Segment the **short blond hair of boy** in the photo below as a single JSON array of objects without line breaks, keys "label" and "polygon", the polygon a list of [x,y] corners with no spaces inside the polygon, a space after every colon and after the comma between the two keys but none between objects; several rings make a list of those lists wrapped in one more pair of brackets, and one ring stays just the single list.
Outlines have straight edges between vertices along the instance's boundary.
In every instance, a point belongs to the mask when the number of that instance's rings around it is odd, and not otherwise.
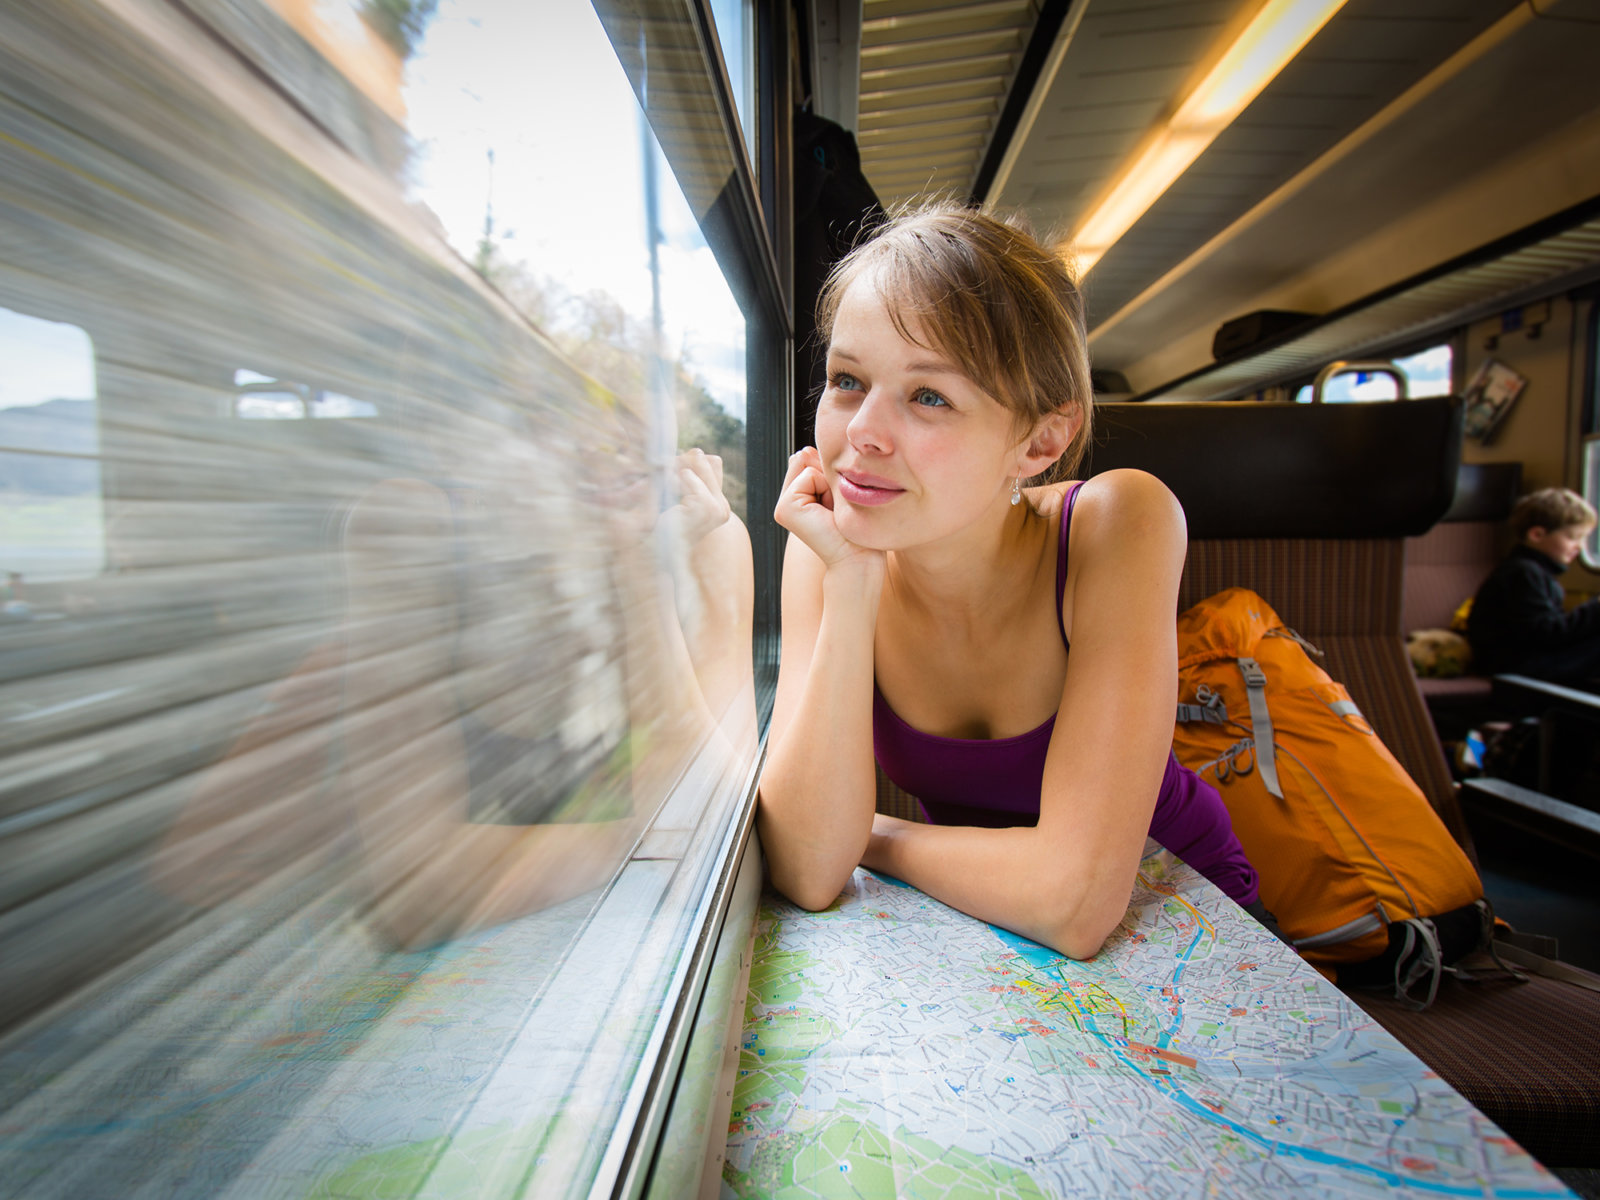
[{"label": "short blond hair of boy", "polygon": [[1510,517],[1510,527],[1520,540],[1531,530],[1537,526],[1552,531],[1573,526],[1592,527],[1596,524],[1596,511],[1582,496],[1566,488],[1543,488],[1522,497],[1515,506]]}]

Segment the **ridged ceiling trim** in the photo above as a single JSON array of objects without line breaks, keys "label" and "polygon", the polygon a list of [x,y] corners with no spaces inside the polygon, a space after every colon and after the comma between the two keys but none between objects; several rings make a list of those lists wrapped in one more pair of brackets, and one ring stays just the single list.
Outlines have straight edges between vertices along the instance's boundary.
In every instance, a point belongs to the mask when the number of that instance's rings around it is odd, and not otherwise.
[{"label": "ridged ceiling trim", "polygon": [[864,0],[857,131],[863,170],[886,205],[932,189],[969,193],[1002,110],[1009,87],[1037,21],[1038,0],[985,0],[941,5],[935,0]]}]

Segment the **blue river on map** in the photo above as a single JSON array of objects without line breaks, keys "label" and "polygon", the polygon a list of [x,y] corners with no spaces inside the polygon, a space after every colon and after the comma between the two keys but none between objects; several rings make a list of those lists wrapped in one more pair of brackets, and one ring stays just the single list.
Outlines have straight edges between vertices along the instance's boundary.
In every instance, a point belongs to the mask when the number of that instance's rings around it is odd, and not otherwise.
[{"label": "blue river on map", "polygon": [[[1521,1200],[1570,1194],[1554,1180],[1548,1189],[1485,1189],[1481,1186],[1455,1185],[1401,1174],[1375,1165],[1273,1139],[1211,1110],[1189,1096],[1176,1083],[1151,1076],[1120,1049],[1115,1040],[1092,1028],[1089,1029],[1124,1065],[1191,1114],[1212,1125],[1224,1127],[1267,1152],[1300,1159],[1382,1180],[1391,1186],[1411,1188],[1434,1194],[1482,1197],[1486,1194],[1506,1200]],[[1378,1053],[1370,1064],[1359,1065],[1343,1056],[1348,1050],[1335,1050],[1324,1056],[1287,1064],[1264,1062],[1238,1064],[1229,1060],[1229,1073],[1254,1078],[1275,1078],[1290,1068],[1297,1083],[1315,1081],[1321,1090],[1356,1091],[1361,1084],[1393,1080],[1410,1066],[1392,1054]],[[1048,970],[1072,960],[1025,937],[991,925],[997,939],[1033,969]],[[1199,943],[1198,937],[1178,954],[1176,970],[1181,970]],[[1212,1075],[1222,1073],[1201,1059]]]}]

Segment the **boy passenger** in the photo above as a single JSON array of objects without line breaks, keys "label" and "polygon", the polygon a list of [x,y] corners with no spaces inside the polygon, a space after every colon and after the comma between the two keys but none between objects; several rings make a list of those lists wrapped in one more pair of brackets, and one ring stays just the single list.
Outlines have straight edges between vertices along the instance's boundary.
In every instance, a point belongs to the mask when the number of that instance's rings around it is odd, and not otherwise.
[{"label": "boy passenger", "polygon": [[1479,588],[1468,616],[1468,633],[1477,669],[1484,673],[1515,673],[1559,683],[1596,685],[1600,678],[1600,601],[1589,601],[1568,613],[1559,577],[1575,560],[1596,523],[1596,511],[1579,495],[1567,489],[1545,488],[1522,498],[1513,510],[1509,523],[1519,542]]},{"label": "boy passenger", "polygon": [[[818,335],[827,341],[827,380],[816,417],[816,443],[793,456],[774,515],[790,533],[784,564],[782,658],[758,817],[773,884],[809,910],[831,905],[858,864],[893,875],[948,904],[1076,958],[1092,957],[1123,918],[1148,833],[1243,905],[1263,917],[1256,880],[1217,791],[1171,757],[1177,688],[1176,600],[1186,549],[1185,519],[1173,495],[1152,475],[1122,469],[1079,483],[1060,482],[1080,460],[1090,431],[1091,397],[1082,298],[1063,260],[1017,228],[970,209],[944,205],[895,219],[837,265],[819,300]],[[931,825],[875,814],[874,758],[891,780],[922,801]]]}]

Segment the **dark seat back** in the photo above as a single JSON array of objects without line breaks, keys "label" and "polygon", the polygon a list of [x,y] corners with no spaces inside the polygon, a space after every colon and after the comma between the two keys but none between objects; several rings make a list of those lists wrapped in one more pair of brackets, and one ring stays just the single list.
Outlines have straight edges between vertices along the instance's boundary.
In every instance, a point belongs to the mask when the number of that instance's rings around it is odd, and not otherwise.
[{"label": "dark seat back", "polygon": [[1402,402],[1312,405],[1285,403],[1109,403],[1096,406],[1096,428],[1082,477],[1121,467],[1138,467],[1164,480],[1184,506],[1191,540],[1258,538],[1397,538],[1425,533],[1450,508],[1455,492],[1461,445],[1462,405],[1457,398],[1429,398]]}]

